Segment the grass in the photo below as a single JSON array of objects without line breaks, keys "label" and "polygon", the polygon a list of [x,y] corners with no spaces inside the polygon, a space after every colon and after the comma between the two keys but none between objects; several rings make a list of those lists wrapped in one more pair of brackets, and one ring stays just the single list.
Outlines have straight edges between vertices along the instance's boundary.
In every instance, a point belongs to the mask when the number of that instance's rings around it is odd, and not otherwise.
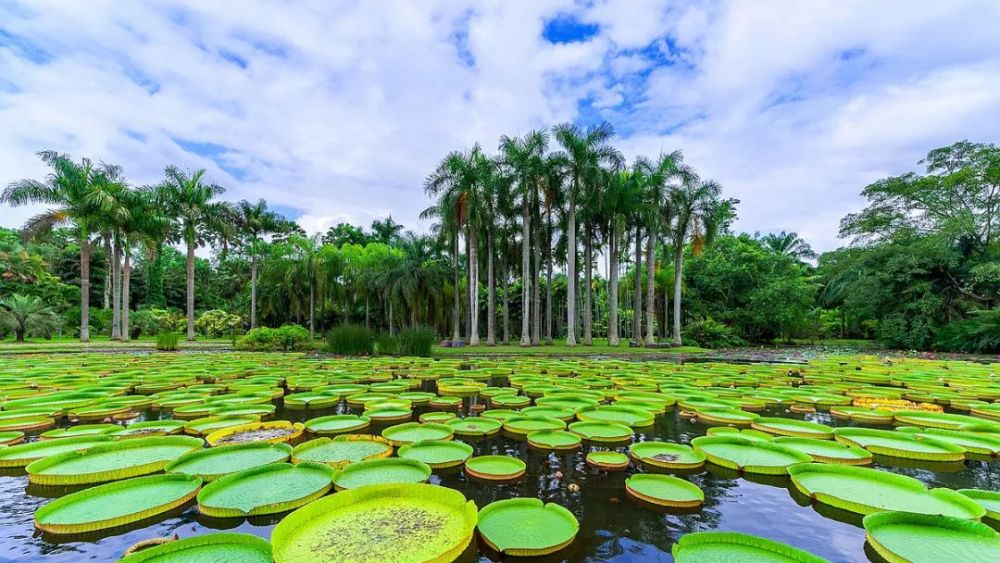
[{"label": "grass", "polygon": [[591,347],[580,344],[574,347],[569,347],[562,341],[558,341],[552,345],[547,345],[524,347],[517,344],[490,346],[483,345],[454,348],[435,346],[433,352],[434,357],[461,357],[498,355],[511,356],[553,356],[557,357],[566,356],[629,356],[640,355],[644,356],[663,355],[696,354],[711,352],[710,350],[693,346],[685,346],[674,348],[660,348],[656,349],[636,348],[631,348],[624,341],[619,347],[609,346],[606,339],[594,339],[594,343]]},{"label": "grass", "polygon": [[[29,339],[23,343],[17,343],[11,338],[0,341],[0,355],[7,354],[51,352],[79,352],[115,350],[128,351],[141,350],[155,350],[156,335],[125,342],[113,341],[108,336],[94,336],[89,343],[82,343],[75,337],[56,337],[49,340],[39,338]],[[179,346],[179,350],[222,350],[231,349],[232,343],[231,338],[212,339],[202,337],[193,342],[187,342],[182,336]]]}]

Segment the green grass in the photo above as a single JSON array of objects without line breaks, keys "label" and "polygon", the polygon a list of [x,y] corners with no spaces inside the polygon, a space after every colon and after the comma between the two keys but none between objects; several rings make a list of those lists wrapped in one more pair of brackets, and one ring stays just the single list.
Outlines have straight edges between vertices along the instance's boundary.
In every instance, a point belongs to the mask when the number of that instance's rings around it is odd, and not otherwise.
[{"label": "green grass", "polygon": [[594,343],[591,347],[580,344],[574,347],[566,346],[564,341],[557,341],[552,345],[546,345],[523,347],[517,344],[490,346],[483,345],[454,348],[435,346],[433,352],[434,357],[456,357],[502,355],[517,356],[566,356],[661,355],[696,354],[710,352],[708,349],[691,346],[685,346],[674,348],[647,349],[643,348],[630,348],[625,341],[618,347],[609,346],[606,339],[594,339]]},{"label": "green grass", "polygon": [[[150,336],[126,342],[114,341],[105,336],[91,337],[90,343],[81,343],[77,338],[69,337],[57,337],[47,340],[39,338],[29,339],[23,343],[17,343],[11,338],[0,341],[0,354],[34,353],[47,352],[79,352],[113,350],[155,350],[156,336]],[[233,346],[230,338],[213,339],[201,337],[194,342],[187,342],[182,335],[179,345],[180,350],[214,350],[229,349]]]}]

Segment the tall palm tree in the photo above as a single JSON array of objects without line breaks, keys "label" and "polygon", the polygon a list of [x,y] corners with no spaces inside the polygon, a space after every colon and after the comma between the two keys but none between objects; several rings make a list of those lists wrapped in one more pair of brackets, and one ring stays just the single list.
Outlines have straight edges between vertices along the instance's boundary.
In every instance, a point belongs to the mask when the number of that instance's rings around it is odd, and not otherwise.
[{"label": "tall palm tree", "polygon": [[34,236],[51,230],[54,226],[73,223],[77,230],[80,253],[80,303],[81,313],[80,342],[89,342],[90,274],[91,235],[93,224],[111,204],[101,192],[109,179],[117,173],[117,167],[104,164],[96,165],[86,157],[78,163],[71,160],[69,156],[55,151],[43,151],[37,154],[53,170],[44,180],[24,179],[9,184],[0,196],[0,202],[16,206],[31,204],[46,204],[52,207],[28,220],[22,231],[29,236]]},{"label": "tall palm tree", "polygon": [[568,122],[554,127],[554,136],[562,148],[560,156],[565,162],[569,178],[567,201],[567,337],[566,342],[568,346],[576,346],[576,282],[577,278],[576,259],[577,248],[576,237],[576,205],[580,193],[600,175],[603,166],[617,166],[622,160],[621,154],[610,143],[614,135],[614,129],[609,123],[605,122],[585,130],[574,124]]},{"label": "tall palm tree", "polygon": [[284,218],[279,214],[269,209],[266,201],[262,199],[255,203],[251,203],[243,199],[234,206],[235,214],[233,218],[237,230],[243,241],[244,250],[250,256],[251,276],[251,294],[250,329],[257,328],[257,289],[259,265],[259,260],[264,236],[278,232],[284,223]]},{"label": "tall palm tree", "polygon": [[789,256],[800,262],[817,256],[808,243],[798,236],[797,232],[788,232],[782,231],[779,233],[771,233],[761,236],[758,234],[756,237],[764,246],[773,252]]},{"label": "tall palm tree", "polygon": [[204,182],[205,169],[201,169],[194,172],[185,172],[172,165],[165,168],[165,179],[163,184],[173,215],[176,219],[180,238],[185,243],[187,251],[186,309],[187,321],[187,339],[192,342],[195,338],[194,323],[195,306],[194,283],[195,251],[197,247],[203,245],[208,238],[210,229],[223,214],[223,204],[211,201],[226,191],[221,186]]},{"label": "tall palm tree", "polygon": [[383,220],[374,220],[371,225],[372,238],[377,241],[386,244],[393,244],[399,241],[404,231],[404,226],[394,221],[391,215]]},{"label": "tall palm tree", "polygon": [[128,190],[123,193],[122,203],[125,213],[119,229],[121,233],[123,262],[121,267],[120,332],[121,340],[130,340],[130,302],[132,257],[134,245],[155,246],[157,241],[164,240],[170,226],[170,219],[159,204],[155,191],[144,189]]},{"label": "tall palm tree", "polygon": [[642,193],[639,181],[641,175],[631,170],[609,171],[605,189],[603,193],[603,227],[608,243],[609,264],[608,281],[608,343],[612,346],[620,345],[618,306],[619,280],[618,276],[620,248],[619,244],[627,233],[630,218],[642,208]]}]

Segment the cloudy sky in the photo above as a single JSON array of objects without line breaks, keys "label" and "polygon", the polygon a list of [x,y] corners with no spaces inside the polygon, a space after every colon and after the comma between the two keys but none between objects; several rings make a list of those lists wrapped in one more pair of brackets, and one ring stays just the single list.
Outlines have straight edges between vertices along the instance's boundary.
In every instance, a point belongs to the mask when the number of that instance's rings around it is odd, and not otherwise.
[{"label": "cloudy sky", "polygon": [[[312,232],[344,220],[364,224],[387,214],[421,231],[416,215],[428,204],[421,181],[446,152],[478,142],[492,150],[500,134],[516,134],[567,120],[587,125],[608,119],[619,132],[618,144],[627,156],[680,149],[703,176],[717,179],[731,196],[741,199],[739,230],[795,230],[820,250],[836,247],[838,219],[862,205],[857,193],[872,179],[912,169],[926,150],[962,139],[997,142],[1000,118],[1000,2],[993,0],[787,0],[713,2],[638,0],[575,2],[571,0],[439,1],[86,1],[0,0],[0,184],[46,173],[33,153],[46,148],[121,164],[135,184],[156,182],[166,164],[208,169],[210,180],[227,187],[227,199],[263,197]],[[2,208],[0,226],[18,226],[33,210]]]}]

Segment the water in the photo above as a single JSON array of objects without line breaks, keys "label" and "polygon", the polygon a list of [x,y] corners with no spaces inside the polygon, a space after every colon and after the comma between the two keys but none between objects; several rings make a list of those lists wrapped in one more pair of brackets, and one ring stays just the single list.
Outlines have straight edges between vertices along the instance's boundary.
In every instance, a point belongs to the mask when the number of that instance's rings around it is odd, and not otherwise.
[{"label": "water", "polygon": [[[787,543],[835,561],[867,561],[864,530],[860,526],[860,517],[823,506],[809,506],[807,500],[798,497],[787,477],[746,477],[716,466],[685,476],[705,492],[705,505],[697,510],[661,512],[637,505],[625,495],[624,479],[638,469],[631,467],[627,472],[607,473],[591,469],[585,462],[586,448],[569,455],[542,454],[528,448],[526,443],[500,436],[471,442],[477,455],[511,454],[527,461],[527,475],[515,484],[496,485],[470,481],[459,471],[432,477],[432,482],[460,490],[480,507],[497,500],[522,496],[535,497],[565,506],[577,516],[581,528],[575,543],[551,557],[532,561],[671,561],[670,547],[683,534],[700,531],[721,530],[744,532]],[[266,538],[284,514],[241,520],[208,519],[200,515],[193,504],[174,513],[137,526],[75,538],[41,536],[33,528],[33,512],[52,496],[63,491],[28,489],[25,475],[8,473],[0,476],[0,561],[114,561],[130,546],[144,539],[178,534],[183,537],[220,530],[247,532]],[[912,476],[932,487],[1000,489],[1000,472],[995,464],[972,460],[961,464],[915,465],[911,462],[878,458],[875,467]],[[685,442],[705,434],[707,427],[680,417],[674,409],[669,411],[653,427],[637,433],[637,439]],[[346,410],[343,404],[336,409],[309,411],[278,410],[275,418],[299,421]],[[823,413],[796,415],[780,409],[762,415],[803,418],[836,426],[846,424]],[[482,562],[498,559],[483,547],[469,549],[462,559]],[[143,418],[156,419],[159,413],[145,413]],[[580,487],[572,493],[570,484]]]}]

